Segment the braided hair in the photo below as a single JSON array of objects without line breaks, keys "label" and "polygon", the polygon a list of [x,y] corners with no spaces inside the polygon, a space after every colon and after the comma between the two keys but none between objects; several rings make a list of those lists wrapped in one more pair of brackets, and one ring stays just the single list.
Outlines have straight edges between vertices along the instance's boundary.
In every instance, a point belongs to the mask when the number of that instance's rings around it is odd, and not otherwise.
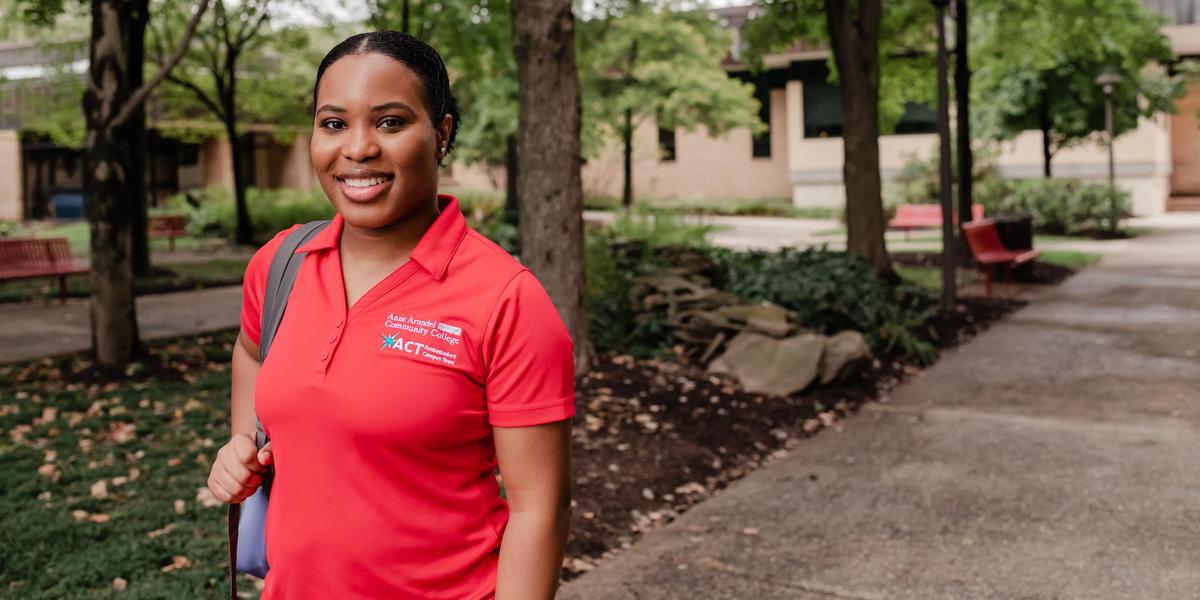
[{"label": "braided hair", "polygon": [[391,58],[401,63],[415,73],[423,82],[425,103],[435,129],[440,126],[444,115],[449,114],[452,118],[452,127],[449,137],[444,144],[448,153],[452,148],[460,122],[459,107],[450,87],[447,70],[439,54],[432,47],[413,36],[395,31],[377,31],[357,34],[346,39],[332,48],[319,65],[313,91],[313,105],[316,106],[317,91],[321,79],[328,67],[345,56],[377,53]]}]

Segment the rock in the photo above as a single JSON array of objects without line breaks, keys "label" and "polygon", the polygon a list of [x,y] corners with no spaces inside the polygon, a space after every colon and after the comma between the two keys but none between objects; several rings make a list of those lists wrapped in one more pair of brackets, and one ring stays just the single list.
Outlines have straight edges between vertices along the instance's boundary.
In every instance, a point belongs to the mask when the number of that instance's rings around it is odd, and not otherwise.
[{"label": "rock", "polygon": [[845,379],[860,369],[871,360],[872,355],[863,335],[857,331],[846,330],[826,339],[824,355],[822,360],[820,384],[825,385]]},{"label": "rock", "polygon": [[783,337],[792,332],[793,327],[789,319],[790,311],[780,306],[768,303],[761,304],[728,306],[717,311],[731,321],[744,324],[748,330],[763,333],[775,337]]},{"label": "rock", "polygon": [[783,396],[801,391],[817,378],[826,343],[823,336],[807,333],[783,339],[777,339],[758,333],[747,332],[739,335],[730,342],[724,354],[713,361],[709,368],[710,372],[730,374],[735,377],[747,392]]}]

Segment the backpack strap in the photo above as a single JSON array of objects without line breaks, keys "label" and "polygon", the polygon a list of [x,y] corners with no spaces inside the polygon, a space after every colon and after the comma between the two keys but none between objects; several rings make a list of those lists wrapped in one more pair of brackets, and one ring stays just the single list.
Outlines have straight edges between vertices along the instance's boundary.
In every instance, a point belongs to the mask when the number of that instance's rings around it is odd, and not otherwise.
[{"label": "backpack strap", "polygon": [[[260,337],[260,362],[265,361],[269,348],[282,319],[285,308],[299,270],[305,255],[296,256],[296,250],[330,224],[329,220],[308,222],[288,234],[275,252],[269,268],[262,308],[262,325]],[[231,600],[237,600],[237,570],[236,565],[238,530],[241,505],[229,504],[228,518],[231,591]],[[256,416],[256,447],[261,448],[267,441],[261,423]]]}]

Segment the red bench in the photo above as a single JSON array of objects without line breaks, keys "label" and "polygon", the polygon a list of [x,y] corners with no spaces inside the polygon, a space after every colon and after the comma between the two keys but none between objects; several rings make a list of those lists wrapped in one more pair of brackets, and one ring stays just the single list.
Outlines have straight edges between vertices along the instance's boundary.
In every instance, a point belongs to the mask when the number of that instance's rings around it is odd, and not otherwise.
[{"label": "red bench", "polygon": [[1004,265],[1011,276],[1012,267],[1032,261],[1040,256],[1042,252],[1035,250],[1009,250],[1002,244],[994,220],[983,219],[963,224],[962,228],[975,261],[981,265],[985,273],[985,290],[988,297],[992,296],[992,271],[996,265]]},{"label": "red bench", "polygon": [[169,238],[169,251],[173,252],[175,248],[175,238],[186,236],[187,217],[183,215],[153,215],[149,216],[148,229],[150,237],[165,238]]},{"label": "red bench", "polygon": [[[888,222],[889,229],[900,229],[905,231],[907,237],[909,231],[913,229],[937,228],[942,226],[942,206],[937,204],[906,204],[898,206],[895,217]],[[972,218],[976,221],[984,218],[984,206],[980,204],[972,204]]]},{"label": "red bench", "polygon": [[66,301],[66,275],[84,273],[89,270],[87,265],[72,256],[68,242],[65,238],[19,238],[17,239],[0,239],[0,281],[49,276],[59,277],[60,300]]}]

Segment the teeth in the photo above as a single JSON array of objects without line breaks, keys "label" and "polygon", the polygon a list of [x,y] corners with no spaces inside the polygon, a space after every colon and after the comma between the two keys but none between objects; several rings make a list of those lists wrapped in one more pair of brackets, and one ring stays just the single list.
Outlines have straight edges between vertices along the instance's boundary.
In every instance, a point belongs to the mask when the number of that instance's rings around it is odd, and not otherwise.
[{"label": "teeth", "polygon": [[391,178],[384,177],[375,177],[373,178],[347,178],[342,180],[345,184],[351,187],[368,187],[382,183]]}]

